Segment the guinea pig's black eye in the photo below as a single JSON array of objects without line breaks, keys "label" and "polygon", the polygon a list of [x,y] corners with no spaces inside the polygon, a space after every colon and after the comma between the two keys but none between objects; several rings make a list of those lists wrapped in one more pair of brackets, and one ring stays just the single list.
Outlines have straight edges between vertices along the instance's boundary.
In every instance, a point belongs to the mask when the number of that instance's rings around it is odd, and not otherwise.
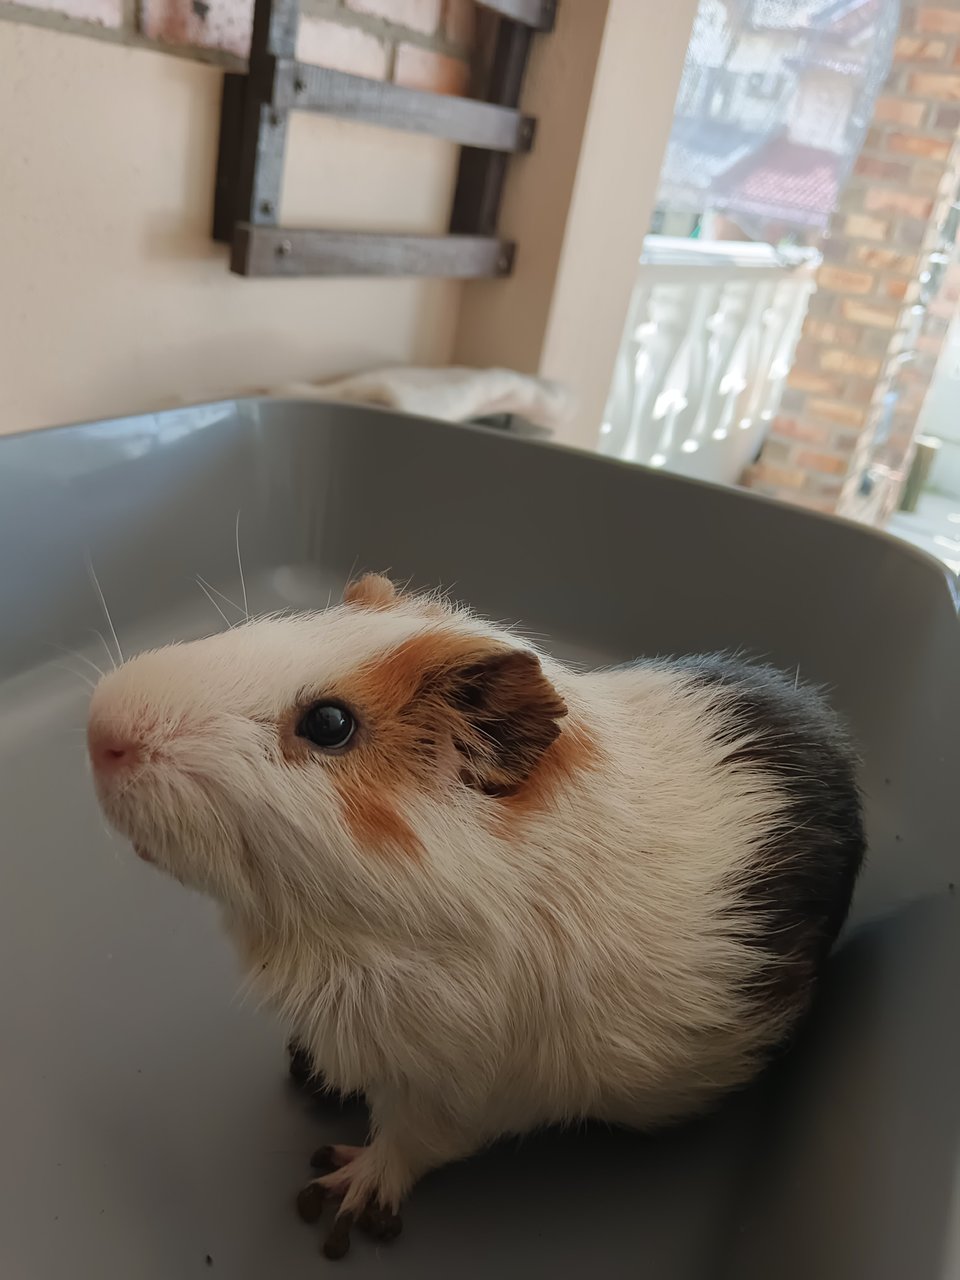
[{"label": "guinea pig's black eye", "polygon": [[318,702],[307,709],[302,716],[296,730],[297,734],[323,749],[332,751],[344,748],[352,738],[356,728],[355,719],[347,709],[338,703],[328,702]]}]

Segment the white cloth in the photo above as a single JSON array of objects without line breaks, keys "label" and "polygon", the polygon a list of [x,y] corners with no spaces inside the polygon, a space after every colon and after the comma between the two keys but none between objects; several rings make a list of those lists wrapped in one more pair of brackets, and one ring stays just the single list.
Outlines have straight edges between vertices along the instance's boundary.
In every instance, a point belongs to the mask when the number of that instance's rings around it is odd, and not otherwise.
[{"label": "white cloth", "polygon": [[431,368],[398,367],[376,370],[326,383],[298,383],[271,390],[271,396],[288,398],[311,398],[377,405],[416,415],[457,422],[498,414],[512,414],[551,431],[563,425],[573,413],[574,405],[572,394],[559,383],[499,368],[477,369],[463,367]]}]

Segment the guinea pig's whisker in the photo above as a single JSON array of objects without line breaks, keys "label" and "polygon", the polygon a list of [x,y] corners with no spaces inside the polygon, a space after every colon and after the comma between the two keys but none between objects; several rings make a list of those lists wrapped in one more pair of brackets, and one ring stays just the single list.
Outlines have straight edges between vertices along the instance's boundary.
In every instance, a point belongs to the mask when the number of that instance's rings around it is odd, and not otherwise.
[{"label": "guinea pig's whisker", "polygon": [[88,666],[102,679],[105,675],[104,671],[94,662],[83,654],[78,651],[48,642],[43,642],[45,646],[65,655],[76,659],[84,663]]},{"label": "guinea pig's whisker", "polygon": [[214,821],[215,826],[218,828],[223,837],[225,842],[229,845],[230,841],[228,832],[224,823],[221,817],[217,812],[213,802],[208,800],[207,805],[208,810]]},{"label": "guinea pig's whisker", "polygon": [[109,841],[115,860],[119,862],[121,859],[121,852],[117,844],[116,833],[108,826],[101,813],[100,820],[102,828]]},{"label": "guinea pig's whisker", "polygon": [[244,614],[242,606],[215,587],[201,575],[197,575],[197,581],[201,583],[216,596],[240,614]]},{"label": "guinea pig's whisker", "polygon": [[214,598],[211,592],[206,586],[201,578],[198,575],[195,580],[200,588],[222,619],[227,629],[231,629],[232,625],[223,610]]},{"label": "guinea pig's whisker", "polygon": [[66,672],[73,676],[80,681],[92,692],[96,687],[94,682],[87,676],[64,663],[55,663],[50,664],[55,668]]},{"label": "guinea pig's whisker", "polygon": [[117,666],[116,659],[101,631],[92,628],[88,631],[97,638],[103,647],[109,662],[111,670],[116,670]]},{"label": "guinea pig's whisker", "polygon": [[249,614],[248,601],[241,556],[240,543],[240,511],[238,510],[236,519],[235,534],[236,552],[241,584],[243,605],[243,609],[245,620],[249,621]]},{"label": "guinea pig's whisker", "polygon": [[130,778],[127,782],[117,793],[116,800],[121,800],[140,779],[145,772],[146,766],[141,766]]},{"label": "guinea pig's whisker", "polygon": [[[89,554],[87,552],[87,567],[96,590],[121,663],[125,660],[111,615],[107,605],[103,591]],[[114,667],[118,665],[111,655]]]}]

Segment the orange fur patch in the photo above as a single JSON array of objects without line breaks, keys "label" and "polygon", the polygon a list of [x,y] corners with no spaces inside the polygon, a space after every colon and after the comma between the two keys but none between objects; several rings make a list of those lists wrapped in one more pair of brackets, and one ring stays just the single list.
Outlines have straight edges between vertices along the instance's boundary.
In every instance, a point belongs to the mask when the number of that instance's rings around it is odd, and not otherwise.
[{"label": "orange fur patch", "polygon": [[431,628],[420,633],[367,663],[357,673],[351,686],[356,688],[359,695],[387,714],[401,712],[426,688],[436,684],[445,674],[500,650],[500,646],[482,637],[469,637],[439,628]]},{"label": "orange fur patch", "polygon": [[[475,637],[433,626],[363,665],[335,690],[318,690],[316,696],[337,697],[353,710],[359,720],[356,741],[350,750],[325,761],[340,797],[344,821],[361,847],[388,854],[397,851],[415,859],[423,856],[422,846],[403,811],[404,798],[460,779],[472,788],[507,801],[505,817],[547,806],[559,787],[593,762],[597,751],[592,737],[575,724],[562,733],[559,722],[566,716],[566,706],[543,672],[537,655],[484,637]],[[318,760],[317,753],[295,735],[301,708],[293,708],[280,725],[284,755],[292,764]]]},{"label": "orange fur patch", "polygon": [[343,820],[360,846],[384,853],[395,850],[416,861],[421,860],[424,853],[423,845],[396,805],[388,800],[385,795],[373,793],[357,777],[349,779],[338,779],[335,784],[340,797]]},{"label": "orange fur patch", "polygon": [[572,781],[577,773],[597,767],[601,753],[595,737],[580,723],[570,720],[561,734],[544,754],[538,766],[521,788],[508,798],[510,813],[514,815],[547,808],[556,794]]},{"label": "orange fur patch", "polygon": [[367,665],[360,675],[369,702],[383,712],[385,730],[406,740],[393,761],[406,757],[406,770],[422,773],[413,763],[425,755],[428,773],[436,771],[440,755],[446,755],[445,763],[458,760],[461,780],[487,794],[505,796],[519,789],[559,734],[558,721],[567,714],[565,704],[545,676],[536,655],[483,637],[471,637],[442,629],[428,630]]},{"label": "orange fur patch", "polygon": [[369,573],[346,585],[343,595],[343,602],[348,605],[369,610],[382,610],[390,608],[397,601],[398,593],[393,583],[384,575]]},{"label": "orange fur patch", "polygon": [[325,759],[295,733],[303,707],[292,708],[280,721],[280,741],[285,758],[292,763],[321,763],[333,770],[333,783],[340,797],[343,821],[361,847],[386,855],[399,851],[412,858],[422,857],[423,848],[402,811],[402,796],[422,784],[439,761],[439,742],[412,710],[426,673],[444,664],[444,655],[463,645],[448,645],[454,638],[432,630],[365,664],[336,690],[317,690],[315,697],[337,697],[355,712],[359,725],[356,744],[346,753]]}]

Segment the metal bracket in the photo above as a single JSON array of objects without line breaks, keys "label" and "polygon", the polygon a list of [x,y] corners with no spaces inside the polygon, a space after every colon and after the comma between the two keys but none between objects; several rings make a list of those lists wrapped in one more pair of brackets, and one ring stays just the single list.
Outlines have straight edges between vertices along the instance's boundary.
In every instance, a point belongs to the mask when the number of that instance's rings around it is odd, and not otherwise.
[{"label": "metal bracket", "polygon": [[[510,275],[516,246],[497,237],[497,224],[508,157],[531,149],[537,122],[517,109],[534,31],[551,31],[555,20],[556,0],[479,0],[500,18],[487,101],[417,91],[298,62],[295,55],[300,0],[256,0],[248,74],[228,73],[224,76],[214,206],[213,239],[231,245],[230,269],[238,274],[259,276],[400,275],[478,278]],[[286,228],[278,225],[289,111],[304,110],[443,138],[461,144],[460,166],[447,236],[417,236]]]}]

